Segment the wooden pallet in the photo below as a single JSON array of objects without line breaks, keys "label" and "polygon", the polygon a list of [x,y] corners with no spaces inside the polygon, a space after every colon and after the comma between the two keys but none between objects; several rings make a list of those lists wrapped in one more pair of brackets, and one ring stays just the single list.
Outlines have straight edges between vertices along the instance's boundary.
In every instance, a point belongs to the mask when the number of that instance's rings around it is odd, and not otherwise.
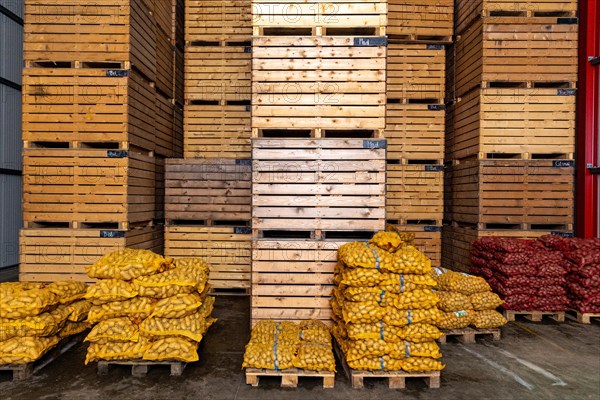
[{"label": "wooden pallet", "polygon": [[247,290],[250,286],[251,252],[251,235],[249,226],[222,226],[180,225],[174,226],[166,225],[164,234],[165,256],[176,258],[196,257],[201,258],[208,263],[210,270],[210,284],[215,289],[222,290],[243,289]]},{"label": "wooden pallet", "polygon": [[241,41],[245,41],[250,39],[252,35],[252,6],[250,0],[190,0],[185,2],[185,39],[187,42],[198,41],[218,41],[222,40]]},{"label": "wooden pallet", "polygon": [[251,368],[247,368],[245,373],[246,379],[246,384],[250,385],[258,388],[260,377],[281,377],[281,388],[297,388],[299,379],[304,377],[309,378],[323,378],[323,389],[334,388],[335,380],[335,372],[323,371],[312,371],[301,369],[293,368],[282,370],[272,370]]},{"label": "wooden pallet", "polygon": [[341,139],[274,139],[256,138],[251,141],[253,145],[252,224],[255,238],[259,231],[295,230],[299,231],[332,230],[376,230],[384,228],[385,208],[385,142],[377,140]]},{"label": "wooden pallet", "polygon": [[151,361],[135,360],[127,361],[115,360],[113,361],[98,361],[97,372],[98,375],[108,375],[110,365],[120,365],[131,366],[131,375],[135,377],[146,377],[149,367],[158,366],[170,366],[170,376],[181,376],[187,364],[187,363],[179,361]]},{"label": "wooden pallet", "polygon": [[66,352],[76,345],[82,342],[85,336],[84,333],[64,338],[62,340],[38,359],[37,361],[25,364],[13,365],[0,365],[0,371],[7,371],[12,372],[12,380],[16,382],[28,380],[35,374],[54,361]]},{"label": "wooden pallet", "polygon": [[443,196],[444,182],[444,170],[443,165],[419,164],[393,164],[388,161],[387,168],[386,203],[386,220],[397,220],[401,223],[417,223],[421,220],[435,220],[437,225],[442,225],[444,200]]},{"label": "wooden pallet", "polygon": [[388,43],[387,77],[387,99],[406,99],[423,101],[435,98],[437,104],[442,104],[445,97],[445,50],[444,45],[426,44]]},{"label": "wooden pallet", "polygon": [[443,331],[444,335],[438,339],[439,343],[447,343],[448,337],[452,336],[457,338],[461,343],[471,344],[476,342],[476,337],[486,335],[492,335],[492,340],[497,341],[501,339],[501,331],[499,328],[493,329],[485,329],[465,328],[463,329],[459,329]]},{"label": "wooden pallet", "polygon": [[558,154],[568,156],[574,154],[575,132],[575,111],[576,91],[572,89],[543,89],[539,88],[525,89],[521,88],[493,89],[474,89],[466,95],[453,107],[453,129],[446,137],[446,158],[454,160],[472,157],[481,159],[490,158],[543,158],[554,157]]},{"label": "wooden pallet", "polygon": [[519,0],[515,1],[495,0],[458,0],[456,3],[456,34],[463,34],[471,25],[482,17],[486,20],[497,21],[505,18],[518,17],[546,17],[550,15],[557,17],[575,17],[578,9],[577,0],[558,1],[536,0]]},{"label": "wooden pallet", "polygon": [[436,104],[414,104],[388,103],[386,109],[386,127],[384,135],[388,142],[388,159],[400,161],[405,164],[410,160],[428,160],[432,163],[442,163],[444,158],[445,112],[445,106]]},{"label": "wooden pallet", "polygon": [[185,104],[184,109],[184,158],[216,158],[249,159],[251,152],[250,140],[251,132],[250,105],[224,104],[217,102],[214,104]]},{"label": "wooden pallet", "polygon": [[[335,30],[353,28],[381,28],[385,29],[387,22],[387,1],[377,0],[367,0],[359,2],[348,0],[315,0],[308,3],[303,0],[289,0],[278,2],[266,0],[252,0],[252,20],[253,32],[254,36],[263,35],[267,36],[274,34],[268,30],[272,28],[278,29],[285,28],[297,29],[308,28],[335,28]],[[347,35],[348,31],[338,34],[342,36]],[[385,35],[384,30],[377,34]]]},{"label": "wooden pallet", "polygon": [[517,316],[522,316],[531,321],[536,322],[541,322],[544,316],[548,317],[555,321],[560,322],[565,322],[565,312],[563,311],[556,312],[538,311],[524,311],[504,310],[503,313],[505,318],[509,321],[515,321]]},{"label": "wooden pallet", "polygon": [[[398,221],[387,221],[386,230],[415,233],[414,246],[426,255],[431,261],[432,266],[441,266],[442,244],[442,225],[428,225],[415,223],[411,224],[397,224]],[[388,222],[395,222],[391,224]]]},{"label": "wooden pallet", "polygon": [[252,128],[261,129],[385,129],[385,100],[386,54],[385,37],[297,37],[273,36],[273,37],[253,37],[252,106]]},{"label": "wooden pallet", "polygon": [[250,160],[219,159],[168,159],[166,166],[166,189],[165,208],[167,220],[249,220],[251,216],[251,165]]},{"label": "wooden pallet", "polygon": [[453,35],[453,13],[454,5],[452,0],[388,0],[388,23],[387,32],[392,37],[401,35],[403,36],[412,35],[411,41],[417,40],[430,42],[441,41],[445,41]]},{"label": "wooden pallet", "polygon": [[208,43],[212,45],[187,45],[185,52],[185,96],[187,101],[198,100],[207,100],[248,101],[251,97],[252,50],[250,41],[240,43],[234,42],[235,46],[220,46]]},{"label": "wooden pallet", "polygon": [[574,162],[567,160],[474,160],[457,163],[450,167],[446,175],[447,184],[446,191],[446,218],[455,222],[477,224],[481,228],[495,224],[524,224],[528,227],[547,224],[562,225],[572,225],[574,221]]},{"label": "wooden pallet", "polygon": [[574,320],[581,324],[591,324],[594,318],[597,322],[600,317],[600,313],[582,313],[576,310],[570,310],[565,313],[566,317],[572,320]]},{"label": "wooden pallet", "polygon": [[457,40],[455,66],[456,74],[455,83],[456,95],[460,97],[476,87],[538,87],[542,88],[555,87],[574,88],[578,73],[577,53],[578,49],[578,28],[577,19],[572,20],[573,24],[562,23],[563,19],[555,18],[502,18],[489,20],[479,19]]},{"label": "wooden pallet", "polygon": [[98,260],[106,253],[127,247],[148,249],[162,255],[163,249],[163,226],[146,226],[144,227],[134,227],[127,231],[108,229],[44,229],[26,228],[20,230],[20,273],[19,280],[24,281],[49,282],[63,280],[75,280],[87,282],[96,281],[87,276],[85,268]]}]

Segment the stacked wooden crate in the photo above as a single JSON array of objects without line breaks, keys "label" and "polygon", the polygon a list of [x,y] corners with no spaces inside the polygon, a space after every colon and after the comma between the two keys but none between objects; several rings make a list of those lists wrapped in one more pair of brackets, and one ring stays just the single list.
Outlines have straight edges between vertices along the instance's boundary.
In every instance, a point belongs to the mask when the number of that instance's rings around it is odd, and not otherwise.
[{"label": "stacked wooden crate", "polygon": [[182,136],[175,130],[174,81],[174,59],[175,21],[171,1],[117,1],[93,7],[75,0],[49,4],[45,1],[27,0],[26,5],[23,84],[23,117],[24,163],[23,210],[24,228],[21,233],[21,279],[40,281],[63,279],[88,280],[84,268],[109,250],[126,246],[162,251],[162,228],[156,224],[162,216],[162,186],[164,158],[181,154]]},{"label": "stacked wooden crate", "polygon": [[387,82],[387,100],[385,136],[388,142],[387,167],[387,219],[397,230],[416,233],[416,245],[432,259],[433,265],[441,265],[441,239],[443,212],[443,196],[446,75],[446,44],[451,41],[453,32],[453,1],[431,1],[389,0]]},{"label": "stacked wooden crate", "polygon": [[275,3],[263,0],[253,0],[252,74],[252,242],[251,307],[252,323],[262,319],[300,320],[314,318],[329,322],[331,314],[329,303],[338,246],[349,241],[368,239],[374,232],[385,228],[385,165],[386,143],[381,138],[385,124],[385,88],[387,41],[385,35],[387,2],[376,0],[366,2],[328,1]]},{"label": "stacked wooden crate", "polygon": [[518,1],[509,3],[495,0],[457,1],[456,22],[458,38],[452,53],[452,73],[453,97],[449,106],[446,142],[446,160],[448,164],[445,213],[449,226],[445,228],[443,262],[446,266],[467,269],[469,265],[469,249],[472,241],[481,236],[533,237],[554,231],[567,235],[571,234],[573,219],[575,122],[578,32],[577,2]]}]

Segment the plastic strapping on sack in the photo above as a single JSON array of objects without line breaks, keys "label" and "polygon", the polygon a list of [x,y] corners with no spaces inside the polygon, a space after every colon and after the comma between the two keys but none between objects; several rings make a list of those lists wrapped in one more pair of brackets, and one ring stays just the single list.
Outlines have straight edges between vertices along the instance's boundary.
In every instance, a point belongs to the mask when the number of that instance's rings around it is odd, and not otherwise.
[{"label": "plastic strapping on sack", "polygon": [[441,275],[447,271],[445,268],[439,267],[434,267],[434,271],[438,274],[436,275]]},{"label": "plastic strapping on sack", "polygon": [[385,370],[385,361],[383,356],[380,356],[380,364],[381,370]]},{"label": "plastic strapping on sack", "polygon": [[412,310],[408,310],[407,314],[408,314],[407,318],[409,326],[412,322]]},{"label": "plastic strapping on sack", "polygon": [[276,331],[274,334],[274,339],[275,339],[273,348],[274,354],[274,366],[276,371],[279,371],[278,360],[277,352],[278,340],[278,336],[280,332],[280,329],[279,329],[281,322],[276,323]]},{"label": "plastic strapping on sack", "polygon": [[379,303],[378,301],[379,305],[381,305],[384,299],[386,292],[385,290],[382,290],[380,294]]},{"label": "plastic strapping on sack", "polygon": [[384,330],[383,321],[379,321],[380,329],[380,336],[381,340],[385,340]]},{"label": "plastic strapping on sack", "polygon": [[405,285],[404,274],[400,274],[400,293],[404,293],[405,291]]},{"label": "plastic strapping on sack", "polygon": [[367,242],[366,246],[370,249],[371,249],[376,259],[376,269],[380,270],[380,262],[378,254],[374,248],[372,248]]},{"label": "plastic strapping on sack", "polygon": [[410,351],[410,342],[406,341],[405,342],[405,352],[406,358],[410,357],[411,352]]}]

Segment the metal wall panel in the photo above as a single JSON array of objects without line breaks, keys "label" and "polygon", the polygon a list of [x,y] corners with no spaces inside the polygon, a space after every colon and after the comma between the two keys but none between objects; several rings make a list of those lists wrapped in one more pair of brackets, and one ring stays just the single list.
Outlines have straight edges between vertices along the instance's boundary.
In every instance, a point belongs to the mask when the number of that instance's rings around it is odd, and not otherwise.
[{"label": "metal wall panel", "polygon": [[0,168],[15,170],[22,170],[22,162],[21,151],[22,147],[21,134],[21,92],[7,86],[0,84]]},{"label": "metal wall panel", "polygon": [[22,81],[21,76],[21,71],[23,63],[23,27],[5,15],[0,13],[0,56],[0,77],[20,85]]},{"label": "metal wall panel", "polygon": [[22,226],[21,211],[21,205],[22,199],[21,190],[21,176],[0,175],[0,186],[3,190],[0,190],[0,269],[18,264],[19,246],[19,230]]},{"label": "metal wall panel", "polygon": [[18,17],[23,18],[24,18],[24,0],[0,0],[0,6],[2,6],[18,16]]}]

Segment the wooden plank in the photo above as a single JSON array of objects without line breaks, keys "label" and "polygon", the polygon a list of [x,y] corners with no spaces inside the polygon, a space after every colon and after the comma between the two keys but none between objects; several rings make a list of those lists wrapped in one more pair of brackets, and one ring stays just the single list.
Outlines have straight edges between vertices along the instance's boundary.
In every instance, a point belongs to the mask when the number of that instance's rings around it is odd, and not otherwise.
[{"label": "wooden plank", "polygon": [[423,1],[417,0],[388,0],[388,25],[387,30],[389,35],[411,35],[419,37],[432,37],[449,36],[453,35],[453,25],[454,5],[452,0],[427,0]]}]

